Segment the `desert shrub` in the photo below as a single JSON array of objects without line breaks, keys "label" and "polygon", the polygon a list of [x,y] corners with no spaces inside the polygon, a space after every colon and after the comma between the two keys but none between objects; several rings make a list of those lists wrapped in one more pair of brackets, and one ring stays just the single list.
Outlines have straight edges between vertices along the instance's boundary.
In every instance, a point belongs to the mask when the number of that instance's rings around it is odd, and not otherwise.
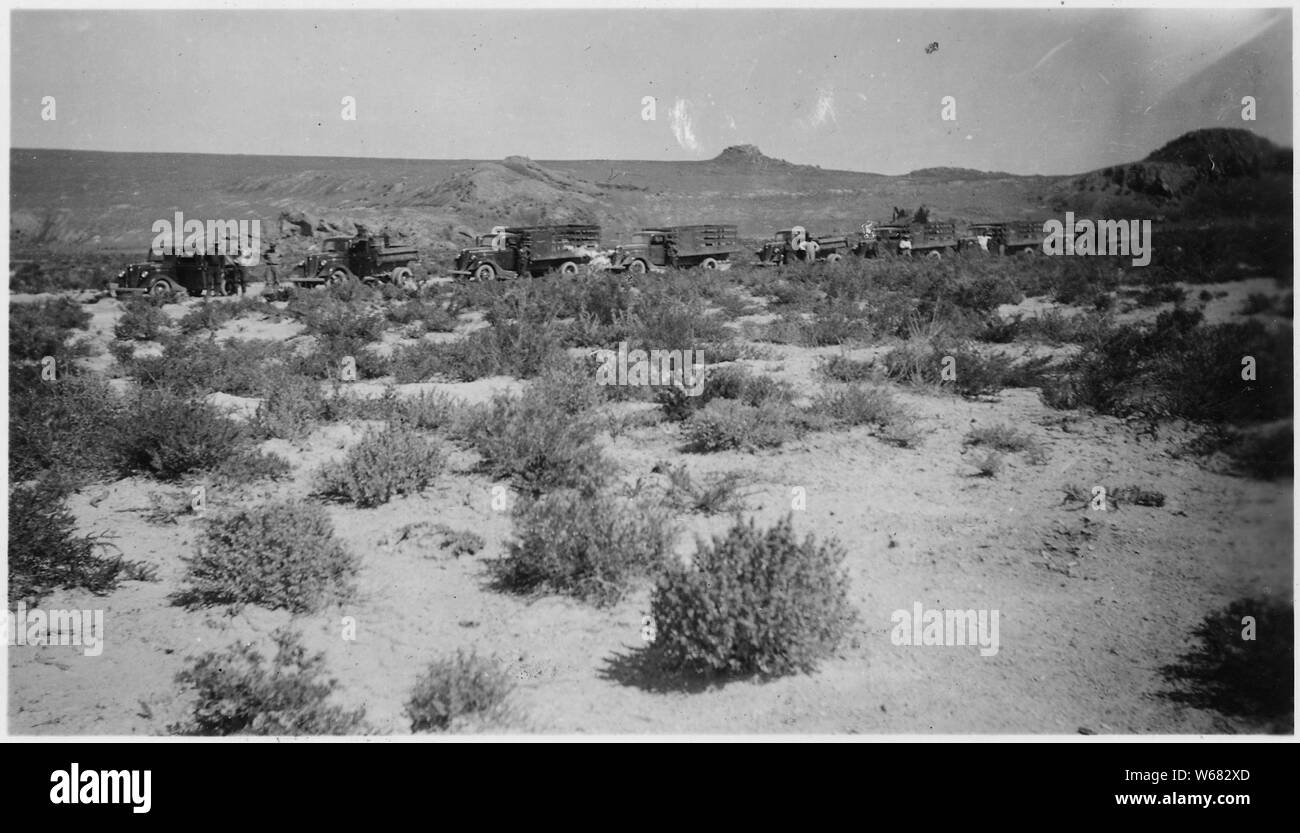
[{"label": "desert shrub", "polygon": [[356,379],[375,379],[384,377],[392,373],[392,360],[358,339],[345,337],[319,337],[313,351],[295,355],[289,366],[291,372],[317,380],[341,381],[343,377],[343,364],[345,357],[351,357]]},{"label": "desert shrub", "polygon": [[997,424],[976,428],[968,432],[964,439],[965,445],[990,447],[998,451],[1011,452],[1016,452],[1028,449],[1035,445],[1035,441],[1029,434],[1022,432],[1007,424]]},{"label": "desert shrub", "polygon": [[507,698],[513,688],[513,681],[497,661],[479,657],[476,652],[465,653],[459,649],[455,656],[433,662],[418,680],[405,706],[405,713],[410,720],[412,732],[445,731],[464,726],[466,719],[486,721],[502,716]]},{"label": "desert shrub", "polygon": [[91,319],[91,315],[73,300],[64,297],[51,300],[43,300],[31,303],[14,303],[9,305],[9,361],[20,360],[36,361],[45,356],[70,355],[70,349],[65,343],[75,330],[85,330]]},{"label": "desert shrub", "polygon": [[169,727],[172,732],[187,735],[223,736],[236,735],[341,735],[363,731],[364,709],[349,711],[328,702],[337,685],[336,679],[325,677],[324,654],[308,654],[297,633],[282,628],[273,633],[277,653],[268,668],[264,657],[251,644],[237,643],[223,652],[206,652],[177,675],[177,682],[195,687],[197,700],[187,721]]},{"label": "desert shrub", "polygon": [[1174,284],[1159,284],[1143,289],[1135,298],[1139,306],[1157,306],[1164,303],[1182,304],[1186,299],[1186,290]]},{"label": "desert shrub", "polygon": [[106,475],[115,470],[115,459],[109,441],[120,410],[119,402],[105,382],[98,377],[70,375],[51,383],[40,379],[38,365],[11,365],[9,380],[9,470],[11,481],[23,480],[44,472],[55,472],[74,481]]},{"label": "desert shrub", "polygon": [[[890,378],[924,384],[949,385],[957,393],[970,397],[995,395],[1007,387],[1035,387],[1044,383],[1046,366],[1051,360],[1047,357],[1017,362],[1007,356],[997,353],[984,354],[964,344],[938,344],[931,342],[908,342],[890,351],[884,358]],[[944,379],[944,366],[953,368],[952,379]]]},{"label": "desert shrub", "polygon": [[1293,476],[1294,468],[1293,427],[1289,424],[1244,433],[1226,445],[1225,450],[1236,466],[1243,474],[1260,479],[1269,480]]},{"label": "desert shrub", "polygon": [[723,321],[709,314],[701,298],[684,299],[672,293],[670,288],[659,283],[640,296],[636,304],[628,340],[630,349],[663,349],[666,344],[672,349],[697,349],[708,343],[727,341],[733,333]]},{"label": "desert shrub", "polygon": [[803,343],[812,347],[847,344],[865,339],[870,335],[870,326],[865,318],[850,316],[840,309],[829,308],[817,311],[812,317],[803,323]]},{"label": "desert shrub", "polygon": [[[1290,330],[1270,330],[1257,320],[1208,326],[1202,325],[1200,312],[1178,309],[1160,314],[1153,325],[1129,325],[1108,329],[1067,364],[1061,378],[1044,391],[1044,400],[1053,407],[1089,407],[1101,412],[1122,416],[1137,414],[1160,417],[1175,417],[1211,423],[1266,421],[1290,416],[1292,408],[1292,347]],[[1258,369],[1256,380],[1242,379],[1244,356],[1254,357]]]},{"label": "desert shrub", "polygon": [[385,324],[384,313],[372,306],[349,299],[341,299],[329,293],[308,293],[296,297],[289,303],[286,312],[299,318],[308,332],[323,338],[355,339],[363,344],[378,339],[382,334]]},{"label": "desert shrub", "polygon": [[465,430],[466,437],[482,456],[482,466],[494,479],[509,479],[516,488],[527,494],[535,495],[552,489],[569,488],[592,492],[604,487],[615,469],[595,441],[599,428],[593,419],[571,413],[552,399],[552,390],[531,385],[518,397],[499,394],[485,407],[476,411]]},{"label": "desert shrub", "polygon": [[657,566],[671,550],[675,533],[665,512],[653,506],[626,501],[603,492],[594,493],[563,488],[521,505],[515,517],[515,540],[510,543],[507,555],[491,564],[498,586],[513,592],[550,592],[570,595],[598,605],[612,604],[622,598],[630,581]]},{"label": "desert shrub", "polygon": [[996,451],[990,451],[976,461],[975,465],[977,469],[979,476],[990,478],[996,477],[1003,469],[1005,460],[1002,454]]},{"label": "desert shrub", "polygon": [[656,399],[662,407],[665,418],[675,421],[683,420],[697,412],[714,399],[741,399],[748,385],[752,384],[753,378],[744,366],[730,365],[703,369],[703,381],[695,396],[689,392],[690,385],[671,385],[659,386],[654,389]]},{"label": "desert shrub", "polygon": [[837,647],[856,616],[848,600],[849,579],[842,567],[844,552],[835,542],[818,544],[811,536],[798,543],[789,516],[763,532],[752,522],[737,522],[724,537],[715,537],[711,544],[700,543],[690,565],[669,565],[652,593],[651,612],[656,634],[652,649],[659,662],[671,669],[776,675],[811,670]]},{"label": "desert shrub", "polygon": [[164,339],[162,355],[134,358],[126,368],[139,382],[142,387],[166,389],[182,395],[201,395],[218,391],[239,396],[263,396],[280,379],[281,371],[291,354],[291,347],[281,342],[266,340],[231,340],[220,342],[206,338]]},{"label": "desert shrub", "polygon": [[233,454],[218,465],[212,472],[215,481],[225,485],[241,486],[263,480],[284,480],[292,473],[292,464],[285,458],[275,453],[265,452],[246,446]]},{"label": "desert shrub", "polygon": [[344,601],[351,596],[359,562],[334,536],[333,525],[323,507],[299,502],[276,502],[233,512],[209,521],[193,556],[186,558],[185,588],[177,600],[189,606],[256,604],[271,609],[286,609],[294,613],[313,612],[332,600]]},{"label": "desert shrub", "polygon": [[156,340],[162,332],[170,323],[170,319],[152,295],[129,299],[124,305],[124,311],[115,326],[115,337],[122,340]]},{"label": "desert shrub", "polygon": [[412,299],[400,304],[390,306],[387,311],[387,319],[391,322],[403,325],[419,325],[412,328],[411,332],[453,332],[459,321],[441,305],[424,299]]},{"label": "desert shrub", "polygon": [[791,406],[778,403],[767,403],[757,406],[729,399],[714,399],[684,422],[683,427],[689,451],[710,452],[732,449],[753,450],[780,446],[797,438],[807,426],[799,412]]},{"label": "desert shrub", "polygon": [[882,427],[890,425],[902,419],[904,412],[886,387],[868,387],[856,384],[825,389],[814,398],[811,409],[843,426],[878,425]]},{"label": "desert shrub", "polygon": [[240,450],[245,440],[242,427],[210,404],[181,397],[166,391],[146,391],[126,407],[110,428],[109,442],[112,446],[119,472],[125,475],[144,472],[164,480],[174,479],[194,471],[213,469]]},{"label": "desert shrub", "polygon": [[741,489],[747,482],[746,476],[738,472],[713,473],[696,482],[685,465],[675,466],[664,466],[669,485],[666,495],[666,503],[678,510],[712,515],[724,512],[736,512],[745,508]]},{"label": "desert shrub", "polygon": [[371,430],[348,450],[343,460],[326,464],[318,473],[321,494],[344,498],[361,507],[371,507],[388,502],[393,496],[416,493],[426,487],[441,471],[445,462],[443,453],[439,446],[429,441],[419,432],[401,423],[381,430]]},{"label": "desert shrub", "polygon": [[115,588],[125,567],[121,558],[105,558],[100,553],[104,545],[96,536],[77,536],[75,519],[67,507],[63,491],[46,481],[12,487],[9,492],[8,563],[8,600],[12,604],[22,601],[34,603],[56,588],[82,588],[97,594],[105,593]]},{"label": "desert shrub", "polygon": [[254,420],[255,431],[262,436],[298,440],[307,435],[319,420],[323,419],[328,408],[318,381],[294,374],[284,374],[278,383],[271,386],[263,402],[259,404]]},{"label": "desert shrub", "polygon": [[473,331],[460,340],[441,344],[424,341],[398,348],[393,354],[392,371],[397,383],[419,382],[441,377],[457,381],[471,381],[495,375],[511,375],[521,378],[531,378],[562,354],[559,328],[511,321],[499,321],[491,326]]},{"label": "desert shrub", "polygon": [[[1265,723],[1285,724],[1274,729],[1290,734],[1294,708],[1294,610],[1290,601],[1244,597],[1206,616],[1192,632],[1197,644],[1176,662],[1161,668],[1164,678],[1177,686],[1165,695],[1175,701]],[[1255,620],[1255,639],[1243,639],[1243,619],[1248,616]]]},{"label": "desert shrub", "polygon": [[268,305],[262,298],[245,296],[223,302],[208,301],[188,311],[178,322],[178,329],[183,333],[189,335],[204,331],[214,332],[230,321],[252,313],[280,316],[279,310]]}]

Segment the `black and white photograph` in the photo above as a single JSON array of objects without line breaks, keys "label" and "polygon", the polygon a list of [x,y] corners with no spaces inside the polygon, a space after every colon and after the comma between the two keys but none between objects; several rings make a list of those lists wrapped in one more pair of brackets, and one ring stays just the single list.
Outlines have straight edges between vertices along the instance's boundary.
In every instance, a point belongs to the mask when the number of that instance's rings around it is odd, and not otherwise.
[{"label": "black and white photograph", "polygon": [[[8,739],[723,740],[1150,739],[1294,736],[1293,248],[1293,11],[1290,6],[962,5],[595,3],[190,4],[89,8],[15,3],[8,7],[9,170],[5,734]],[[54,779],[50,803],[78,796],[78,763]]]}]

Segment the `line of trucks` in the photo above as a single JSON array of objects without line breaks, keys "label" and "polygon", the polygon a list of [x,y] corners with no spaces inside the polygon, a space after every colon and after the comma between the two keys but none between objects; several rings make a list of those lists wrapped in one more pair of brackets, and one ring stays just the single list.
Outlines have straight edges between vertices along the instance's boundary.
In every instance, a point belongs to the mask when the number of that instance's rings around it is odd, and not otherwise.
[{"label": "line of trucks", "polygon": [[[459,252],[452,276],[477,281],[540,276],[552,271],[574,276],[583,268],[638,275],[673,268],[721,269],[730,266],[732,256],[743,250],[734,224],[704,224],[665,226],[638,230],[611,251],[601,248],[601,228],[596,225],[571,224],[496,228]],[[1039,221],[1010,221],[973,224],[960,236],[953,222],[863,224],[857,232],[814,235],[800,225],[776,232],[755,254],[759,265],[770,266],[804,262],[836,263],[844,258],[917,255],[937,258],[970,249],[999,254],[1040,252],[1045,235]],[[373,285],[384,283],[411,285],[420,258],[415,246],[392,245],[387,236],[364,235],[325,238],[320,248],[295,265],[282,280],[304,288],[354,279]],[[114,291],[159,294],[184,293],[199,295],[216,285],[231,295],[245,282],[245,268],[237,259],[222,255],[163,255],[127,267],[109,287]]]}]

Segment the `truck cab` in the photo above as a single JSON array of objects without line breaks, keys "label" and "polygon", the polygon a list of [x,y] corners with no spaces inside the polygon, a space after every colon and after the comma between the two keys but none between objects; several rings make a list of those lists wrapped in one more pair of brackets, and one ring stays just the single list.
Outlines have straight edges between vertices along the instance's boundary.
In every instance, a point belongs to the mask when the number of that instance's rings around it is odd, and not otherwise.
[{"label": "truck cab", "polygon": [[420,260],[415,247],[392,247],[386,236],[378,239],[370,235],[359,235],[355,237],[338,236],[326,238],[322,243],[320,252],[310,254],[296,265],[295,283],[302,285],[313,285],[357,278],[369,283],[384,281],[402,284],[412,278],[411,266]]}]

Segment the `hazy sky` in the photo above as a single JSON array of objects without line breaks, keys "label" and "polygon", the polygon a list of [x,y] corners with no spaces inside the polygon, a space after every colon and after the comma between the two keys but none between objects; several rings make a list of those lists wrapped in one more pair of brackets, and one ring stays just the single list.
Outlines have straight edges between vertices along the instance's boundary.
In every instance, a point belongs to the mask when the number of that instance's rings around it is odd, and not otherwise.
[{"label": "hazy sky", "polygon": [[[1071,173],[1138,158],[1192,126],[1245,126],[1290,146],[1291,16],[1289,10],[715,10],[583,11],[17,11],[11,17],[12,146],[108,150],[493,159],[516,153],[538,159],[704,159],[733,144],[754,143],[769,155],[826,167],[898,173],[921,167],[949,165],[1025,173]],[[1264,89],[1259,123],[1241,123],[1233,101],[1212,101],[1224,56],[1271,28],[1277,34],[1223,85],[1223,96],[1239,96],[1241,82]],[[1197,73],[1210,74],[1209,92],[1153,122],[1167,98]],[[356,98],[356,121],[341,118],[344,95]],[[56,98],[56,120],[41,120],[44,96]],[[945,95],[956,99],[956,121],[941,119]],[[657,98],[655,120],[642,119],[644,96]]]}]

